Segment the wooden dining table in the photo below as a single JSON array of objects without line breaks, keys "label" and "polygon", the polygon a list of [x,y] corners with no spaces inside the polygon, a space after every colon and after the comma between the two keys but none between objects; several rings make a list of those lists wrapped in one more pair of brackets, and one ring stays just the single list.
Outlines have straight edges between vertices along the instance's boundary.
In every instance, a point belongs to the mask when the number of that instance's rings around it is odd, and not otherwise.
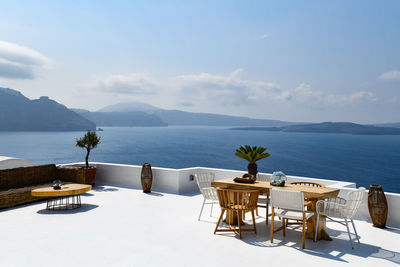
[{"label": "wooden dining table", "polygon": [[[304,193],[304,196],[310,204],[308,208],[315,212],[316,210],[316,202],[321,199],[332,198],[336,197],[339,193],[340,189],[321,187],[316,187],[301,185],[287,184],[283,187],[277,186],[273,186],[270,182],[262,181],[257,181],[252,184],[238,183],[233,180],[233,178],[226,178],[228,179],[216,180],[211,183],[211,186],[217,188],[242,189],[246,190],[250,189],[254,189],[259,190],[261,194],[266,194],[269,196],[270,189],[275,188],[279,189],[288,190],[300,191]],[[321,215],[319,223],[317,239],[332,240],[326,232],[326,218]],[[307,223],[307,238],[314,239],[315,229],[316,215],[312,216]],[[234,222],[243,223],[234,218],[235,214],[227,214],[227,219],[231,224]]]}]

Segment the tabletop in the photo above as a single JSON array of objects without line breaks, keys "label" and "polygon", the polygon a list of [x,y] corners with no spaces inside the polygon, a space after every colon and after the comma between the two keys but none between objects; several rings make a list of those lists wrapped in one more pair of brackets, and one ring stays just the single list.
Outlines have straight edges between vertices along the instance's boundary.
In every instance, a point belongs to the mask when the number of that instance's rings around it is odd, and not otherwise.
[{"label": "tabletop", "polygon": [[267,192],[273,188],[287,190],[300,191],[304,193],[304,197],[308,199],[322,199],[336,197],[339,193],[340,190],[335,188],[317,187],[308,186],[302,185],[297,185],[287,184],[283,187],[275,186],[271,185],[270,182],[262,181],[257,181],[253,184],[247,184],[234,182],[232,178],[227,178],[229,179],[216,180],[211,183],[211,186],[216,187],[228,187],[234,189],[256,189],[262,192]]},{"label": "tabletop", "polygon": [[32,196],[45,197],[57,197],[62,196],[77,195],[82,194],[91,190],[92,186],[91,185],[83,184],[76,184],[72,183],[70,184],[65,184],[61,186],[61,189],[57,190],[56,190],[52,187],[48,187],[38,188],[31,191]]}]

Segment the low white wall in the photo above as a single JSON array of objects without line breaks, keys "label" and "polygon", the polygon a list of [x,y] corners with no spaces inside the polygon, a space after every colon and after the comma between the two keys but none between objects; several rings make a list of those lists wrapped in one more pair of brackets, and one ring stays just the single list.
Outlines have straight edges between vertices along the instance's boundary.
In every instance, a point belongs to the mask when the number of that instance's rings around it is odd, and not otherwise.
[{"label": "low white wall", "polygon": [[[153,179],[152,190],[162,192],[178,194],[187,194],[200,193],[196,182],[193,178],[194,174],[204,172],[214,172],[216,180],[235,177],[240,177],[247,172],[245,171],[232,170],[198,167],[179,169],[161,168],[152,166]],[[136,165],[113,164],[96,162],[90,164],[97,166],[98,170],[96,177],[96,184],[106,184],[137,189],[141,189],[141,170],[142,166]],[[324,179],[311,178],[307,177],[287,176],[287,182],[300,181],[310,181],[323,184],[328,187],[340,189],[339,196],[346,198],[347,193],[356,189],[356,184],[351,182],[347,182]],[[389,208],[387,224],[389,226],[400,227],[400,213],[396,211],[400,206],[400,194],[390,193],[385,193],[388,203]],[[357,215],[357,219],[370,221],[367,200],[368,191],[366,189],[363,202]],[[269,177],[272,174],[264,173],[259,174]],[[68,165],[81,165],[84,163],[73,163]]]},{"label": "low white wall", "polygon": [[[106,184],[137,189],[142,189],[141,182],[141,172],[142,166],[134,165],[116,164],[95,162],[91,162],[92,165],[97,167],[96,184]],[[152,190],[156,191],[179,194],[179,170],[175,169],[152,167],[153,180],[152,185]],[[65,165],[82,166],[84,163],[73,163]]]}]

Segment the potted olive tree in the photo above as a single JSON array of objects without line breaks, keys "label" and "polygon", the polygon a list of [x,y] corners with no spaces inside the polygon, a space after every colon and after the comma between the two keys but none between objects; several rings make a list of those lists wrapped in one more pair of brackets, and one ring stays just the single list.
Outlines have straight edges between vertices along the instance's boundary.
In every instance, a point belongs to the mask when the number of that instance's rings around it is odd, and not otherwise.
[{"label": "potted olive tree", "polygon": [[252,147],[248,145],[244,145],[246,146],[240,146],[240,148],[235,150],[236,151],[235,155],[248,161],[249,162],[248,167],[248,173],[254,175],[255,178],[257,176],[256,175],[258,171],[258,167],[256,163],[256,161],[266,158],[270,156],[270,154],[266,152],[267,148],[259,146],[254,146]]},{"label": "potted olive tree", "polygon": [[93,186],[95,182],[95,177],[97,169],[95,166],[89,166],[89,162],[88,161],[91,150],[97,147],[97,146],[100,142],[100,137],[98,137],[95,131],[89,131],[81,138],[76,140],[76,146],[86,149],[85,166],[85,173],[86,177],[85,182],[86,184],[90,184]]}]

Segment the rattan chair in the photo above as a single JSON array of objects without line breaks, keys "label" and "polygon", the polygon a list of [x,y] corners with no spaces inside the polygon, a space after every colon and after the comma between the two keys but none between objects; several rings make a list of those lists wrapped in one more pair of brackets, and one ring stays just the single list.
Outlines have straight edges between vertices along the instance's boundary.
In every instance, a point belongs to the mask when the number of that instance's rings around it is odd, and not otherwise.
[{"label": "rattan chair", "polygon": [[[256,234],[256,225],[255,220],[254,211],[257,207],[259,192],[258,190],[242,190],[224,189],[218,188],[217,191],[219,202],[221,209],[221,213],[215,228],[214,234],[217,232],[228,232],[232,231],[239,235],[240,238],[242,238],[242,231],[254,231]],[[229,213],[231,215],[235,214],[238,218],[238,228],[237,228],[229,224],[229,229],[220,229],[219,226],[225,212]],[[242,215],[249,210],[252,215],[253,224],[253,228],[242,228],[241,223],[242,219]]]},{"label": "rattan chair", "polygon": [[325,187],[325,185],[319,183],[304,181],[300,181],[302,182],[292,182],[289,184],[296,185],[302,185],[306,186],[319,187]]},{"label": "rattan chair", "polygon": [[[326,218],[334,222],[336,222],[346,226],[350,242],[352,248],[354,249],[350,233],[350,229],[348,225],[348,220],[350,220],[352,224],[358,243],[360,243],[353,219],[361,205],[365,192],[365,188],[361,187],[356,190],[348,193],[346,199],[338,197],[325,200],[319,200],[316,205],[317,219],[315,235],[314,240],[318,239],[317,238],[319,219],[321,215],[326,216]],[[341,219],[344,221],[339,221],[334,219]]]},{"label": "rattan chair", "polygon": [[198,220],[200,220],[204,206],[204,205],[209,204],[211,205],[210,217],[212,215],[213,205],[218,203],[218,198],[216,189],[213,187],[211,187],[211,183],[214,179],[214,174],[212,173],[197,173],[199,174],[195,174],[195,178],[201,193],[202,193],[204,199],[202,205]]},{"label": "rattan chair", "polygon": [[[270,201],[272,209],[271,225],[270,242],[273,243],[273,236],[275,232],[282,230],[285,237],[286,233],[286,220],[289,219],[294,220],[298,220],[302,222],[302,248],[305,248],[305,236],[306,224],[307,220],[311,218],[314,214],[314,212],[305,210],[304,200],[304,196],[303,192],[277,189],[272,189],[270,193]],[[274,220],[275,216],[282,218],[282,226],[274,230]]]}]

